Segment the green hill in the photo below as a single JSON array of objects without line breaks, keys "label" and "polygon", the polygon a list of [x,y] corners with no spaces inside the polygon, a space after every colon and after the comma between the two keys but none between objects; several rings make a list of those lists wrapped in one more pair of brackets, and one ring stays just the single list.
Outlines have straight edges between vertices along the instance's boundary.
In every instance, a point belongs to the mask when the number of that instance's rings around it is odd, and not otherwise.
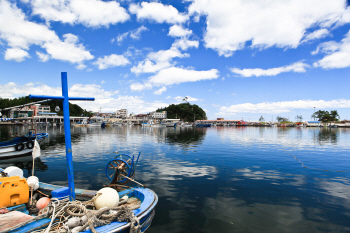
[{"label": "green hill", "polygon": [[184,121],[191,122],[195,120],[206,120],[207,118],[205,111],[202,108],[195,104],[186,103],[183,103],[179,104],[172,104],[165,108],[163,108],[157,109],[157,112],[163,111],[167,111],[167,118],[172,119],[180,119]]}]

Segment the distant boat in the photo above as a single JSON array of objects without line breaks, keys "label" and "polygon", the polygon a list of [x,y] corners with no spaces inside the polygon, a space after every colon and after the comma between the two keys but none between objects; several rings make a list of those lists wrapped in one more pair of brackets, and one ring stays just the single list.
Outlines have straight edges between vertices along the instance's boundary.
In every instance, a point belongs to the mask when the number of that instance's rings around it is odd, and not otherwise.
[{"label": "distant boat", "polygon": [[0,159],[6,159],[18,157],[31,155],[34,147],[34,142],[35,138],[37,140],[39,144],[46,138],[48,137],[48,133],[44,133],[32,134],[31,133],[25,136],[17,137],[16,137],[11,140],[3,142],[0,142]]},{"label": "distant boat", "polygon": [[142,123],[142,127],[166,127],[166,125],[153,120],[150,120],[150,121],[146,123]]}]

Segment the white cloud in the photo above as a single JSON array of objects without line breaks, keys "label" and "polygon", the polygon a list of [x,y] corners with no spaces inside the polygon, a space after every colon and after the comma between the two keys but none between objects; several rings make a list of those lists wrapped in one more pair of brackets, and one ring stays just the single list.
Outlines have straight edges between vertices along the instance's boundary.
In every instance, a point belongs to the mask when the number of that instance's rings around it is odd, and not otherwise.
[{"label": "white cloud", "polygon": [[[17,49],[28,50],[31,45],[37,45],[45,49],[52,59],[56,59],[66,61],[80,65],[85,61],[93,58],[89,51],[86,51],[84,46],[82,44],[78,44],[78,37],[72,34],[67,34],[63,35],[64,41],[61,41],[54,31],[50,30],[47,26],[28,21],[26,16],[14,3],[12,4],[4,0],[0,0],[0,38],[2,42],[13,49]],[[22,50],[22,55],[24,54]]]},{"label": "white cloud", "polygon": [[333,109],[340,108],[350,108],[350,100],[342,99],[338,99],[336,100],[325,101],[323,100],[298,100],[294,101],[272,102],[265,102],[256,104],[248,103],[233,105],[226,107],[221,107],[217,115],[234,115],[238,113],[268,113],[272,114],[289,112],[295,109],[313,109],[315,105],[319,109],[325,109],[329,108]]},{"label": "white cloud", "polygon": [[[134,96],[124,96],[118,95],[119,91],[115,90],[108,91],[104,89],[99,85],[93,84],[74,84],[69,90],[69,95],[76,97],[95,97],[95,101],[71,101],[85,109],[94,111],[98,111],[101,106],[104,112],[112,112],[122,108],[127,108],[130,112],[143,113],[154,111],[158,108],[169,106],[168,104],[161,102],[146,102],[142,97]],[[0,86],[0,98],[13,98],[21,96],[25,96],[30,94],[41,95],[46,95],[61,96],[62,92],[60,87],[53,87],[43,84],[38,84],[28,83],[23,85],[19,85],[13,82],[8,83]]]},{"label": "white cloud", "polygon": [[147,89],[151,89],[154,86],[164,86],[183,83],[186,82],[193,82],[205,80],[215,79],[219,77],[218,70],[214,69],[209,70],[205,71],[199,71],[186,69],[175,67],[169,67],[171,68],[166,68],[159,71],[156,75],[152,76],[142,84],[137,82],[130,85],[131,90],[135,91],[139,91]]},{"label": "white cloud", "polygon": [[218,70],[214,69],[203,71],[190,70],[176,67],[169,67],[171,68],[164,69],[155,75],[149,78],[149,82],[153,85],[158,86],[163,85],[167,85],[178,84],[186,82],[194,82],[198,81],[215,79],[219,77],[218,72],[219,74]]},{"label": "white cloud", "polygon": [[178,57],[180,58],[189,57],[189,54],[184,54],[180,52],[177,48],[173,47],[168,50],[161,50],[157,52],[152,52],[148,54],[146,59],[145,60],[138,63],[138,65],[131,68],[131,72],[138,74],[143,73],[154,73],[165,68],[175,65],[171,63],[171,62],[173,58]]},{"label": "white cloud", "polygon": [[168,89],[164,86],[162,87],[158,90],[157,90],[153,93],[156,95],[160,95]]},{"label": "white cloud", "polygon": [[330,33],[328,29],[323,29],[325,28],[321,29],[320,29],[311,33],[307,35],[306,36],[304,40],[301,42],[306,42],[312,40],[319,39],[325,37]]},{"label": "white cloud", "polygon": [[243,49],[250,41],[252,47],[262,48],[266,48],[274,46],[282,48],[297,48],[308,29],[318,30],[321,28],[328,28],[334,25],[338,21],[343,23],[349,21],[348,13],[346,10],[346,5],[344,0],[304,0],[282,1],[278,0],[262,1],[244,1],[222,0],[193,0],[189,8],[189,14],[196,16],[206,16],[206,20],[207,24],[204,39],[206,47],[216,50],[220,55],[231,56],[234,51]]},{"label": "white cloud", "polygon": [[122,34],[117,36],[117,42],[119,43],[123,41],[125,39],[126,39],[129,33],[130,32],[126,32]]},{"label": "white cloud", "polygon": [[12,60],[18,62],[24,61],[26,59],[24,58],[29,58],[30,56],[28,52],[22,49],[18,48],[10,48],[6,50],[5,55],[5,60]]},{"label": "white cloud", "polygon": [[199,44],[199,42],[197,41],[193,41],[189,40],[186,38],[182,38],[177,40],[173,43],[172,47],[179,48],[185,51],[186,50],[191,47],[193,47],[198,48]]},{"label": "white cloud", "polygon": [[86,60],[90,60],[94,58],[94,56],[90,54],[90,52],[85,50],[85,48],[82,44],[78,44],[79,39],[78,38],[78,37],[72,34],[65,34],[63,35],[64,41],[57,40],[45,43],[42,47],[46,49],[47,53],[49,53],[51,58],[64,61],[68,61],[72,63],[76,63],[80,64]]},{"label": "white cloud", "polygon": [[130,63],[129,60],[122,55],[111,54],[111,55],[98,58],[96,62],[94,62],[95,66],[96,64],[100,70],[105,69],[112,67],[119,66],[124,66]]},{"label": "white cloud", "polygon": [[306,72],[306,68],[310,66],[305,63],[301,62],[297,62],[291,65],[281,67],[266,69],[266,70],[258,68],[252,69],[244,69],[232,68],[231,71],[244,77],[248,77],[255,76],[257,77],[262,76],[275,76],[281,73],[288,72],[298,72],[298,73],[302,72]]},{"label": "white cloud", "polygon": [[130,89],[133,91],[139,91],[147,89],[151,89],[152,87],[153,86],[149,83],[142,84],[140,83],[134,83],[130,85]]},{"label": "white cloud", "polygon": [[[130,34],[130,38],[132,38],[134,40],[139,40],[143,31],[148,31],[149,29],[143,25],[138,28],[124,33],[119,35],[116,37],[117,41],[118,44],[121,45],[121,42],[127,38]],[[113,37],[112,42],[113,43],[115,39]]]},{"label": "white cloud", "polygon": [[107,27],[111,24],[115,24],[117,23],[124,22],[129,19],[129,16],[124,8],[121,7],[119,2],[114,1],[86,0],[83,1],[79,0],[30,0],[28,1],[32,7],[32,15],[38,15],[44,19],[48,22],[53,21],[57,21],[65,23],[74,24],[82,24],[88,27],[99,27],[103,26]]},{"label": "white cloud", "polygon": [[140,39],[140,36],[143,31],[148,31],[148,28],[142,25],[143,26],[141,26],[138,28],[134,30],[130,33],[130,37],[133,39],[137,40]]},{"label": "white cloud", "polygon": [[191,34],[192,34],[192,30],[186,29],[185,30],[182,26],[176,25],[174,25],[170,27],[168,35],[174,37],[182,37],[187,36]]},{"label": "white cloud", "polygon": [[[196,98],[188,96],[187,95],[187,99],[188,103],[190,101],[203,101],[200,99]],[[184,98],[186,97],[178,96],[174,98],[176,101],[180,102],[184,101]]]},{"label": "white cloud", "polygon": [[321,68],[326,69],[341,68],[350,67],[350,31],[349,31],[341,42],[337,43],[338,42],[330,41],[322,44],[311,54],[315,54],[318,53],[321,48],[321,52],[328,54],[324,58],[313,64],[316,67],[323,67]]},{"label": "white cloud", "polygon": [[36,53],[39,58],[40,61],[45,62],[49,60],[50,58],[51,57],[47,54],[42,53],[37,51]]},{"label": "white cloud", "polygon": [[171,97],[172,96],[167,96],[166,99],[170,99]]},{"label": "white cloud", "polygon": [[182,23],[186,22],[188,20],[188,16],[184,14],[180,13],[179,13],[177,9],[170,5],[164,5],[160,3],[156,2],[142,2],[141,5],[137,4],[131,4],[129,8],[129,11],[134,14],[136,14],[138,20],[141,20],[146,19],[154,21],[158,23],[170,23],[168,24]]}]

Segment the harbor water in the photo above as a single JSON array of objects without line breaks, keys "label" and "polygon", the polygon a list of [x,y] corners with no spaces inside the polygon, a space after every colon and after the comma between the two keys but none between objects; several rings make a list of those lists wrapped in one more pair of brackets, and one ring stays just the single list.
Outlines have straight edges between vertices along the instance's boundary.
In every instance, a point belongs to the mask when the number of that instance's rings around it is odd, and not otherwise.
[{"label": "harbor water", "polygon": [[[350,232],[350,128],[298,128],[252,127],[176,128],[145,128],[139,126],[91,127],[71,127],[72,145],[76,188],[97,190],[110,182],[105,174],[106,164],[119,153],[136,155],[141,152],[140,160],[137,166],[135,179],[156,192],[159,197],[156,213],[148,233],[242,232]],[[67,175],[63,126],[45,126],[37,125],[37,133],[47,132],[50,136],[41,145],[42,155],[35,163],[35,172],[40,181],[67,186]],[[13,165],[23,168],[25,176],[31,175],[31,157],[0,161],[1,169]],[[0,126],[0,141],[9,140],[9,135],[25,135],[31,126]]]}]

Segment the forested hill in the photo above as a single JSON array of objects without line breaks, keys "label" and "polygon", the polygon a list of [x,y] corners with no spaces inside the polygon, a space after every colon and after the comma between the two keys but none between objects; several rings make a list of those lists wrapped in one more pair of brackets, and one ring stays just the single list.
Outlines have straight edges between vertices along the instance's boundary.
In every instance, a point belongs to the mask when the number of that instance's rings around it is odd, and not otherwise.
[{"label": "forested hill", "polygon": [[167,111],[167,118],[170,119],[180,119],[187,122],[193,122],[195,118],[195,120],[205,120],[207,119],[205,111],[202,108],[195,104],[186,103],[176,104],[178,105],[172,104],[168,106],[169,107],[157,109],[157,112],[163,111]]},{"label": "forested hill", "polygon": [[[30,97],[26,96],[25,97],[21,97],[12,99],[0,98],[0,109],[26,104],[38,101],[40,101],[41,100],[31,99],[28,98]],[[75,104],[69,104],[70,112],[70,116],[80,116],[82,115],[87,116],[91,115],[91,114],[87,112],[79,106]],[[59,110],[58,115],[63,115],[62,111],[63,107],[62,101],[58,100],[52,100],[54,101],[50,101],[41,103],[43,105],[48,105],[50,106],[50,110],[51,112],[55,112],[55,107],[58,106],[60,107],[60,112]]]}]

